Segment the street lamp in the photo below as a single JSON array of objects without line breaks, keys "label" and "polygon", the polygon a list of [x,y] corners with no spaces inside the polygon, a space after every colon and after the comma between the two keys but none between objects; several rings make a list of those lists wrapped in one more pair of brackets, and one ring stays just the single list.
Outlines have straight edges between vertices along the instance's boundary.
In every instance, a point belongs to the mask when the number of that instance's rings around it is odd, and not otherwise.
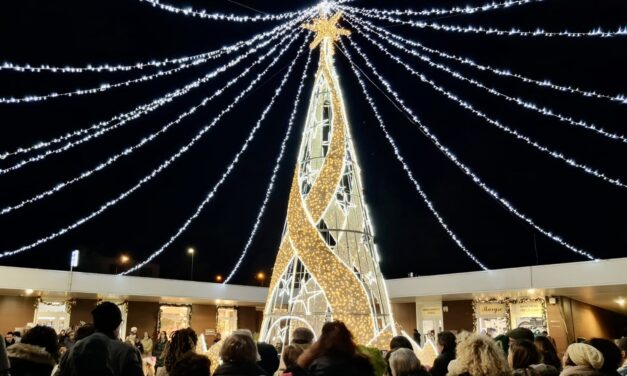
[{"label": "street lamp", "polygon": [[[119,259],[119,264],[122,266],[126,264],[130,261],[130,257],[127,255],[126,254],[122,254]],[[115,274],[119,273],[118,272],[118,264],[116,261],[115,266]]]},{"label": "street lamp", "polygon": [[223,281],[223,279],[222,275],[219,274],[215,276],[215,281],[218,282],[218,283]]},{"label": "street lamp", "polygon": [[191,247],[190,246],[187,250],[187,252],[190,256],[191,254],[191,261],[190,276],[190,280],[193,280],[193,276],[194,262],[195,249]]},{"label": "street lamp", "polygon": [[261,271],[257,273],[255,277],[260,282],[260,286],[263,286],[266,276],[264,272]]}]

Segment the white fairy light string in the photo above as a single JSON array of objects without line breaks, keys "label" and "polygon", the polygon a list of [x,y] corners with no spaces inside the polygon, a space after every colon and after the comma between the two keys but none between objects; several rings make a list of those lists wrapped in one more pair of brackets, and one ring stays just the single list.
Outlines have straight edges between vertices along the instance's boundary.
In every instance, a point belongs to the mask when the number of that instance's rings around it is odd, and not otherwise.
[{"label": "white fairy light string", "polygon": [[[567,157],[562,153],[550,149],[544,146],[515,130],[510,128],[498,121],[491,118],[486,114],[478,110],[472,105],[456,96],[455,94],[444,89],[421,73],[416,71],[394,54],[390,53],[387,49],[364,33],[360,33],[367,39],[381,50],[385,54],[405,68],[408,72],[417,77],[423,82],[429,84],[432,88],[446,96],[448,98],[456,102],[462,107],[485,120],[499,129],[509,134],[535,148],[548,154],[553,158],[561,160],[571,166],[579,169],[591,175],[601,179],[609,183],[623,188],[627,187],[620,179],[610,178],[603,173],[584,164],[579,163],[572,158]],[[446,67],[440,68],[439,64],[435,64],[429,60],[425,60],[430,64],[451,73]],[[354,48],[358,47],[356,43],[352,41]],[[471,81],[468,79],[464,78],[465,81]]]},{"label": "white fairy light string", "polygon": [[397,159],[401,164],[408,177],[413,184],[416,190],[428,208],[435,217],[440,225],[461,250],[475,263],[484,270],[489,270],[463,243],[457,235],[450,229],[448,225],[439,213],[432,202],[424,191],[419,183],[414,176],[413,173],[402,157],[394,139],[391,137],[374,101],[369,94],[359,72],[356,68],[351,56],[341,39],[342,50],[340,50],[346,57],[350,63],[352,69],[361,87],[362,91],[378,121],[381,128],[386,138],[390,144]]},{"label": "white fairy light string", "polygon": [[288,19],[302,14],[315,8],[315,6],[298,11],[287,12],[276,14],[268,14],[252,16],[241,16],[232,14],[218,13],[208,13],[203,10],[197,11],[191,7],[183,8],[161,3],[159,0],[138,0],[141,2],[146,2],[156,8],[178,14],[217,21],[246,22],[251,22],[272,21]]},{"label": "white fairy light string", "polygon": [[354,15],[361,15],[370,18],[379,19],[393,23],[406,25],[417,28],[459,33],[492,35],[501,36],[536,37],[566,37],[570,38],[591,37],[601,37],[605,38],[627,36],[627,26],[620,27],[613,31],[606,31],[599,28],[586,32],[573,32],[569,31],[549,32],[539,29],[532,31],[525,31],[514,28],[507,30],[492,28],[487,28],[480,26],[466,26],[443,24],[433,22],[421,21],[404,20],[394,17],[372,13],[358,12],[346,8],[347,13]]},{"label": "white fairy light string", "polygon": [[420,10],[418,11],[410,9],[402,10],[398,9],[394,10],[386,10],[371,8],[365,8],[349,6],[339,6],[340,9],[361,13],[370,13],[387,16],[429,16],[436,15],[438,16],[456,14],[469,14],[506,8],[544,1],[545,0],[510,0],[502,2],[493,2],[478,6],[470,7],[472,6],[445,8],[436,8]]},{"label": "white fairy light string", "polygon": [[296,20],[286,22],[277,26],[270,30],[256,35],[251,39],[226,46],[216,50],[191,56],[186,56],[179,58],[139,62],[131,65],[111,64],[92,65],[80,66],[58,66],[46,64],[40,65],[33,65],[27,64],[23,65],[7,62],[0,64],[0,71],[5,70],[11,70],[17,72],[39,73],[43,72],[58,73],[74,73],[97,72],[123,72],[140,69],[157,68],[168,65],[181,64],[196,60],[200,60],[205,59],[210,60],[215,59],[225,54],[229,54],[237,51],[267,37],[275,34],[302,20],[306,15],[304,14]]},{"label": "white fairy light string", "polygon": [[248,239],[235,265],[223,282],[225,284],[231,280],[237,272],[247,254],[250,247],[257,232],[263,216],[265,212],[267,204],[273,191],[276,179],[285,151],[287,143],[291,134],[296,115],[300,101],[300,98],[307,74],[307,70],[311,60],[311,51],[308,56],[298,88],[292,112],[288,121],[288,128],[280,146],[280,152],[276,159],[276,162],[261,206],[259,210],[254,224]]},{"label": "white fairy light string", "polygon": [[187,219],[181,227],[160,247],[147,258],[119,275],[125,275],[133,272],[141,268],[163,252],[169,246],[179,237],[200,214],[204,208],[213,198],[220,187],[228,177],[239,161],[243,153],[247,150],[249,143],[253,140],[256,133],[282,91],[283,87],[289,78],[299,56],[303,53],[306,43],[304,43],[301,47],[296,58],[293,59],[288,69],[281,82],[275,91],[273,96],[257,121],[243,145],[219,180],[196,209],[193,215]]},{"label": "white fairy light string", "polygon": [[[50,149],[40,154],[30,157],[11,166],[0,170],[0,175],[19,169],[30,163],[41,161],[51,155],[59,154],[90,140],[94,139],[131,121],[143,115],[148,113],[180,96],[205,83],[219,74],[236,65],[244,59],[260,49],[268,45],[275,39],[281,36],[284,33],[280,33],[252,48],[245,53],[225,64],[217,68],[203,77],[196,80],[182,88],[169,93],[162,97],[145,106],[141,112],[134,113],[129,117],[125,117],[120,121],[109,126],[102,127],[78,140],[69,142],[61,147],[54,149]],[[260,61],[258,60],[252,65],[257,65]],[[280,44],[287,38],[285,38],[278,44]],[[276,50],[276,46],[272,49]],[[267,58],[267,53],[264,58]]]},{"label": "white fairy light string", "polygon": [[405,113],[413,124],[417,126],[419,130],[431,140],[438,149],[462,171],[471,178],[474,183],[513,214],[520,219],[527,223],[539,232],[573,252],[583,256],[591,260],[596,260],[591,254],[572,245],[564,240],[559,236],[539,226],[529,217],[522,213],[517,209],[508,201],[500,196],[500,194],[485,184],[482,179],[456,157],[447,147],[440,143],[439,139],[415,116],[412,110],[405,105],[403,100],[399,98],[397,92],[393,90],[388,82],[379,73],[367,57],[354,43],[350,37],[348,37],[352,45],[361,57],[390,94],[396,99],[396,103],[401,106]]},{"label": "white fairy light string", "polygon": [[[200,107],[204,107],[209,102],[247,75],[253,68],[262,62],[287,40],[290,36],[286,36],[276,45],[254,62],[241,73],[215,92],[210,96],[204,98],[199,104],[192,107],[178,116],[175,120],[167,124],[158,131],[142,138],[140,142],[132,146],[128,147],[122,151],[110,157],[104,162],[100,163],[95,167],[80,174],[73,178],[61,183],[57,184],[52,188],[27,199],[22,200],[21,202],[12,206],[7,206],[0,211],[0,215],[3,215],[38,201],[44,198],[52,195],[73,184],[78,182],[102,170],[111,165],[121,158],[129,155],[146,144],[167,131],[173,126],[178,124],[186,117],[196,112]],[[291,42],[283,48],[277,55],[279,59],[287,50],[290,46]],[[263,75],[268,72],[269,67],[261,73]],[[290,37],[293,43],[295,36]]]},{"label": "white fairy light string", "polygon": [[[170,96],[176,95],[177,90],[154,100],[150,103],[139,106],[129,112],[119,114],[108,120],[97,123],[90,127],[81,129],[58,137],[48,141],[41,141],[29,147],[21,147],[11,152],[0,153],[0,160],[4,159],[10,156],[29,152],[35,150],[48,147],[54,144],[62,142],[72,138],[106,126],[115,121],[120,120],[123,124],[144,114],[146,110],[152,110],[154,105],[163,105],[169,101]],[[257,41],[261,40],[260,36],[270,36],[272,40],[281,35],[293,24],[289,22],[278,26],[271,30],[258,35],[246,41],[241,41],[229,46],[221,48],[228,54],[238,51],[244,47],[253,45]],[[186,87],[194,86],[194,82]],[[299,22],[300,20],[294,21]]]},{"label": "white fairy light string", "polygon": [[368,27],[396,40],[421,49],[447,59],[456,61],[473,67],[482,71],[488,71],[497,75],[515,78],[527,83],[534,84],[540,87],[547,88],[562,92],[573,94],[578,94],[587,97],[608,100],[622,104],[627,104],[627,96],[622,94],[614,95],[603,94],[595,91],[583,90],[575,87],[555,84],[549,80],[539,80],[527,77],[521,74],[515,73],[508,69],[501,69],[486,65],[480,64],[468,58],[458,56],[428,47],[421,43],[407,39],[397,34],[392,33],[362,18],[346,15],[349,19],[365,27]]},{"label": "white fairy light string", "polygon": [[[247,88],[240,92],[230,104],[214,117],[212,121],[204,127],[195,135],[193,139],[166,160],[131,188],[105,203],[97,210],[67,226],[29,244],[11,250],[7,250],[0,252],[0,258],[17,254],[33,248],[56,238],[78,227],[99,215],[123,199],[127,197],[153,178],[192,147],[203,135],[217,124],[222,117],[236,106],[253,88],[261,78],[261,72]],[[276,57],[268,68],[274,65],[279,60]],[[294,35],[294,40],[303,34],[299,32]]]}]

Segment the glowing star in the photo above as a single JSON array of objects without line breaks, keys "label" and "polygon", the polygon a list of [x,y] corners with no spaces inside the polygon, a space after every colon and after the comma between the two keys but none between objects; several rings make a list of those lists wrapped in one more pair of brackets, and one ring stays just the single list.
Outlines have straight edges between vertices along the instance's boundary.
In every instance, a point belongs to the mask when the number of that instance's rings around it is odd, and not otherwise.
[{"label": "glowing star", "polygon": [[[341,12],[336,12],[331,18],[324,18],[325,16],[321,14],[321,16],[313,21],[313,24],[305,24],[301,27],[313,31],[317,34],[309,47],[314,50],[322,41],[328,38],[331,42],[338,41],[340,36],[347,36],[351,34],[349,30],[337,27],[336,25],[342,14]],[[331,54],[333,54],[334,50],[331,46]]]}]

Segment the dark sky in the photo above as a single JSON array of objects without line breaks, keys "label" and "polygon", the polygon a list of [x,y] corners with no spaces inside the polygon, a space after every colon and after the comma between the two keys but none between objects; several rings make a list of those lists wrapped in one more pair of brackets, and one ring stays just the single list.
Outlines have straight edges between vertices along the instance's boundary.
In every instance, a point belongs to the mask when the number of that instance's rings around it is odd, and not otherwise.
[{"label": "dark sky", "polygon": [[[357,35],[356,40],[424,123],[489,185],[544,227],[602,259],[627,256],[627,191],[599,180],[551,158],[491,126],[412,77]],[[134,62],[203,53],[271,28],[274,23],[236,24],[204,20],[167,13],[135,0],[4,1],[0,13],[0,59],[17,63],[69,65]],[[127,252],[135,261],[144,259],[171,236],[221,176],[272,95],[296,51],[293,47],[271,72],[275,75],[229,114],[192,149],[159,176],[113,208],[78,229],[20,255],[0,259],[0,264],[66,270],[71,249],[78,248],[90,254],[115,257]],[[346,60],[338,54],[336,60],[364,181],[366,199],[372,215],[385,278],[478,270],[448,237],[425,206],[391,152]],[[451,228],[489,268],[498,268],[583,260],[514,217],[473,184],[380,94],[374,95],[378,105],[409,166]],[[200,217],[157,261],[163,278],[188,278],[190,260],[184,249],[196,247],[196,279],[207,280],[230,271],[243,248],[261,204],[295,96],[303,59],[242,161]],[[527,38],[456,34],[391,25],[390,30],[430,46],[532,77],[610,94],[626,92],[627,38]],[[246,85],[249,79],[129,157],[62,192],[16,212],[0,216],[0,249],[4,251],[29,243],[88,214],[135,183],[183,145]],[[229,60],[223,58],[165,78],[99,94],[28,104],[0,104],[0,151],[10,150],[87,126],[147,102],[189,82]],[[0,177],[0,202],[4,208],[80,173],[160,128],[244,69],[243,64],[148,116],[63,154]],[[507,125],[610,175],[625,180],[626,145],[522,109],[434,70],[413,57],[396,52],[413,67]],[[508,28],[587,31],[598,25],[611,30],[627,23],[627,2],[616,0],[558,0],[438,21],[443,23]],[[544,89],[447,62],[457,70],[510,95],[519,96],[624,135],[627,106]],[[272,268],[285,216],[289,186],[312,80],[313,65],[295,126],[266,216],[235,283],[253,283],[253,273]],[[71,75],[0,72],[0,96],[18,96],[91,87],[128,79],[151,71]],[[385,8],[447,6],[484,3],[441,1],[355,1],[355,5]],[[248,0],[244,3],[267,12],[288,11],[313,4],[308,1],[276,1]],[[216,11],[252,13],[228,1],[197,1],[183,4]],[[0,163],[8,167],[15,158]]]}]

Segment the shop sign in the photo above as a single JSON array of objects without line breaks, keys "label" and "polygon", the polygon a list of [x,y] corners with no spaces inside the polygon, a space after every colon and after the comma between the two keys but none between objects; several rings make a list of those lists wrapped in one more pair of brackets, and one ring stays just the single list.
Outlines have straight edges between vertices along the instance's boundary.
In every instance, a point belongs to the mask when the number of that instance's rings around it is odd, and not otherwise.
[{"label": "shop sign", "polygon": [[476,303],[476,310],[475,315],[480,318],[498,318],[506,316],[505,304],[501,303]]}]

